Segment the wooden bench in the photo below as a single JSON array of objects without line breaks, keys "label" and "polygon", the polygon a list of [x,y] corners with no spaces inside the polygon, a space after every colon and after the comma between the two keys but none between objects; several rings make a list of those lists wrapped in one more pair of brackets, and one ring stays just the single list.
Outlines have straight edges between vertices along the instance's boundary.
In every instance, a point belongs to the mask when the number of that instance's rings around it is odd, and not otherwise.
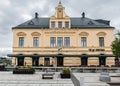
[{"label": "wooden bench", "polygon": [[53,75],[55,74],[51,73],[45,73],[43,74],[42,75],[42,79],[53,79]]},{"label": "wooden bench", "polygon": [[120,86],[120,82],[109,82],[108,84],[111,86]]}]

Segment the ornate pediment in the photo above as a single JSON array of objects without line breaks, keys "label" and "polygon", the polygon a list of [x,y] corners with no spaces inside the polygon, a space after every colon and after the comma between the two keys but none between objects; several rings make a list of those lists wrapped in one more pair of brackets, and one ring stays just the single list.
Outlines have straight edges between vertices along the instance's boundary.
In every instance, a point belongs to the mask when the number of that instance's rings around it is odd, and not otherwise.
[{"label": "ornate pediment", "polygon": [[34,32],[30,35],[35,36],[39,36],[42,35],[38,32]]},{"label": "ornate pediment", "polygon": [[86,32],[82,32],[78,35],[83,36],[87,36],[90,35]]},{"label": "ornate pediment", "polygon": [[104,32],[100,32],[95,35],[101,36],[105,36],[107,34]]},{"label": "ornate pediment", "polygon": [[20,32],[15,35],[19,36],[26,36],[26,33],[22,32]]}]

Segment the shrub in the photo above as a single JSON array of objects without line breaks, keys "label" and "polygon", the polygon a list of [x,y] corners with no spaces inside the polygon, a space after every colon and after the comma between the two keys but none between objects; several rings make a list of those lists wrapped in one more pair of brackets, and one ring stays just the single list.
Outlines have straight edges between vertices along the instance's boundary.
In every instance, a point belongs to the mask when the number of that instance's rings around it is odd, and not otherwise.
[{"label": "shrub", "polygon": [[70,72],[69,68],[65,67],[63,68],[62,69],[62,73],[65,74],[70,74]]}]

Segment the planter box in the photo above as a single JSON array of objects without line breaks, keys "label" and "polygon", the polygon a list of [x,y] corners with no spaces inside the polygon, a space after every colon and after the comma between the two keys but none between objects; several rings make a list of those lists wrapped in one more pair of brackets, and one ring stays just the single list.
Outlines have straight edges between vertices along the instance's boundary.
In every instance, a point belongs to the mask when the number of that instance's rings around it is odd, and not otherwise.
[{"label": "planter box", "polygon": [[63,79],[67,78],[71,78],[71,74],[64,74],[60,73],[61,78],[65,78]]},{"label": "planter box", "polygon": [[5,66],[4,65],[0,65],[0,71],[5,71]]},{"label": "planter box", "polygon": [[31,69],[15,69],[14,71],[13,69],[13,74],[34,74],[35,72],[35,70]]}]

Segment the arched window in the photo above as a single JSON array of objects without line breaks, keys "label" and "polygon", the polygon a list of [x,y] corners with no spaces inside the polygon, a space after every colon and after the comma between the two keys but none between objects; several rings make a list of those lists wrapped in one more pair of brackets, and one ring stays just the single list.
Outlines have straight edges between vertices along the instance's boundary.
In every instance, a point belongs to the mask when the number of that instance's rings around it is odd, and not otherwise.
[{"label": "arched window", "polygon": [[33,47],[39,47],[39,36],[42,35],[38,32],[34,32],[31,34],[33,37]]},{"label": "arched window", "polygon": [[20,33],[17,33],[18,38],[19,36],[18,40],[19,38],[18,42],[19,40],[18,45],[20,47],[24,47],[24,38],[26,35],[27,34],[23,32],[19,32]]},{"label": "arched window", "polygon": [[86,32],[82,32],[78,35],[80,35],[80,41],[81,39],[80,43],[81,41],[80,45],[81,43],[81,47],[87,47],[87,36],[90,35]]},{"label": "arched window", "polygon": [[99,38],[98,37],[99,41],[99,47],[104,47],[105,45],[105,37],[106,33],[104,32],[100,32],[96,34]]}]

